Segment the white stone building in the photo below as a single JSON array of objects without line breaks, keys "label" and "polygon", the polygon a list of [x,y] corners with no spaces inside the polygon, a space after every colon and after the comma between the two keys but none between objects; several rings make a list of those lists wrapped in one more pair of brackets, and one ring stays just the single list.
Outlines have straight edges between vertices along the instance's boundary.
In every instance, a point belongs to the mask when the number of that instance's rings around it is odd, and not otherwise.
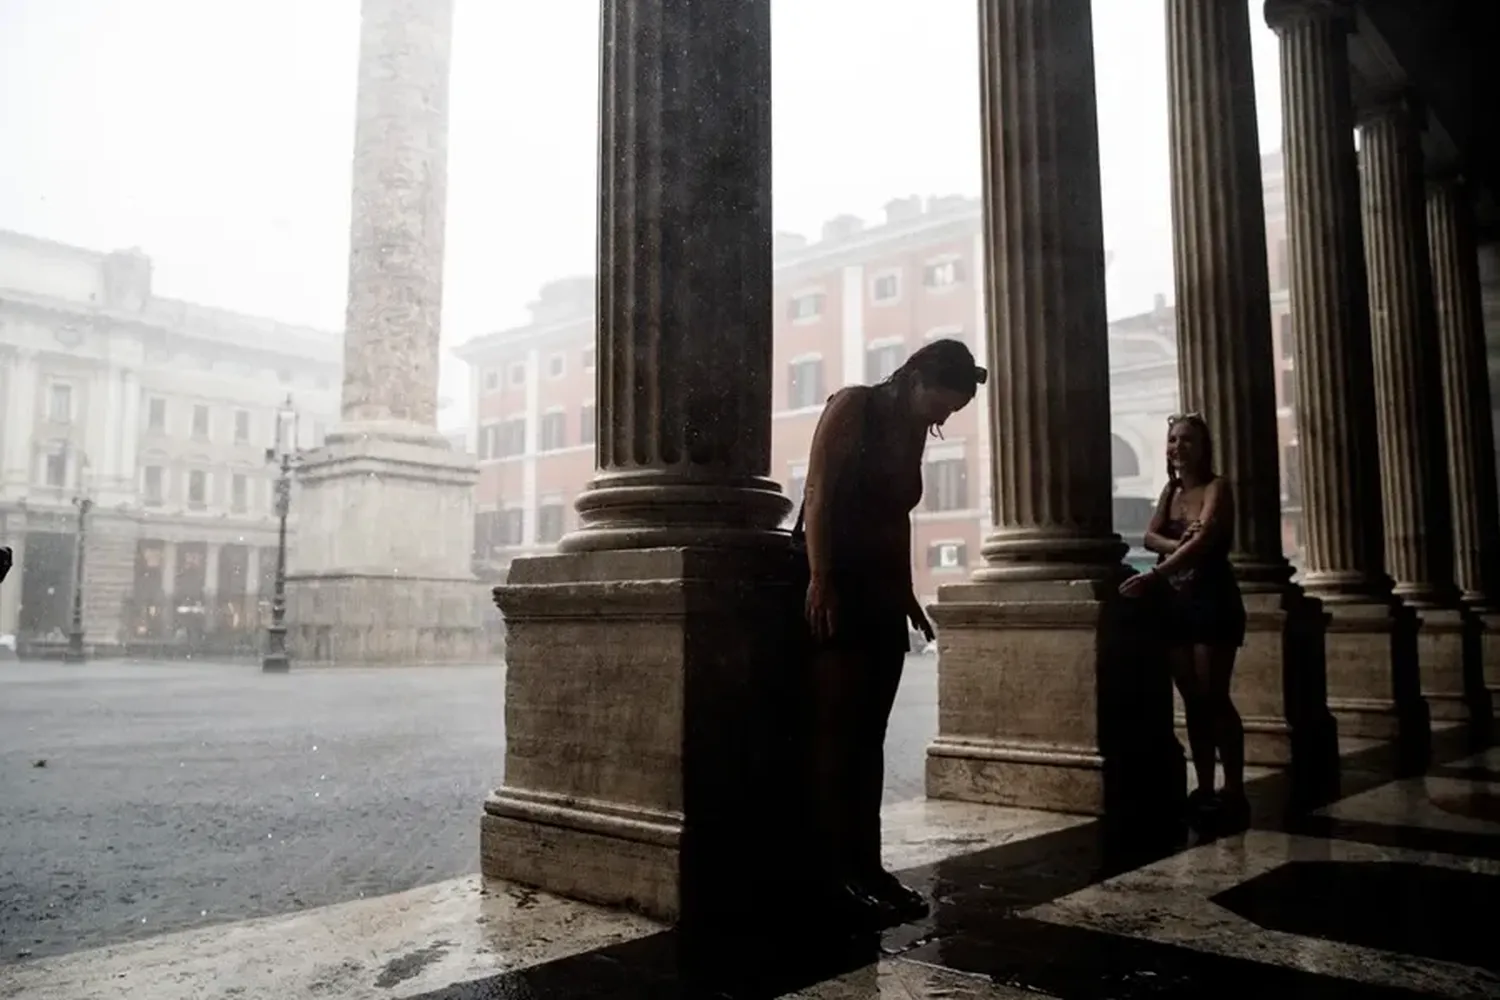
[{"label": "white stone building", "polygon": [[84,623],[87,643],[102,648],[172,644],[201,648],[253,644],[265,589],[275,569],[274,471],[265,458],[288,394],[298,415],[299,445],[313,447],[337,418],[342,357],[339,334],[237,314],[153,295],[151,259],[139,250],[104,253],[0,231],[0,539],[15,550],[15,569],[0,591],[0,634],[17,634],[23,645],[61,636],[70,618],[78,520],[75,499],[85,496],[94,502],[85,534]]}]

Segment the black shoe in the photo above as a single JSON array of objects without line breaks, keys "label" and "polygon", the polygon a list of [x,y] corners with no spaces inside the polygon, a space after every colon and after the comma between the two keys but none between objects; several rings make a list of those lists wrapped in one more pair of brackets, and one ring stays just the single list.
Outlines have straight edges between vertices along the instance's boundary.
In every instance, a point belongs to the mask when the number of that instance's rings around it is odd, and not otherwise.
[{"label": "black shoe", "polygon": [[1222,833],[1241,832],[1249,828],[1251,819],[1250,805],[1243,792],[1235,794],[1223,794],[1218,798],[1219,803],[1215,818],[1215,824],[1218,831]]},{"label": "black shoe", "polygon": [[870,894],[865,888],[853,883],[844,883],[830,889],[826,902],[826,912],[842,928],[857,931],[877,931],[902,923],[900,915],[891,904]]},{"label": "black shoe", "polygon": [[897,923],[906,923],[922,919],[929,915],[930,907],[924,896],[902,883],[890,872],[881,869],[862,880],[861,887],[866,894],[889,906],[898,918]]}]

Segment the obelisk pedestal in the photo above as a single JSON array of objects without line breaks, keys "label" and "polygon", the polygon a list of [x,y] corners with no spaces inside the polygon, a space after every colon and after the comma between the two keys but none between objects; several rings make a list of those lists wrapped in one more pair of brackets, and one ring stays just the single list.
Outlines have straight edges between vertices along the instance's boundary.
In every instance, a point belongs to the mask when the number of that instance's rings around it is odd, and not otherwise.
[{"label": "obelisk pedestal", "polygon": [[1431,347],[1436,337],[1426,226],[1420,110],[1408,94],[1392,94],[1361,109],[1361,184],[1375,377],[1385,564],[1394,581],[1393,593],[1416,614],[1417,644],[1420,687],[1433,718],[1451,720],[1467,717],[1464,654],[1474,646],[1465,635],[1477,623],[1463,612],[1453,580],[1453,538],[1448,497],[1447,460],[1442,422],[1440,360]]},{"label": "obelisk pedestal", "polygon": [[299,458],[296,544],[289,553],[287,637],[297,660],[368,662],[480,661],[486,654],[483,623],[487,610],[483,589],[472,573],[474,460],[453,450],[436,428],[444,228],[452,0],[363,0],[353,179],[349,297],[346,322],[342,419],[322,447]]},{"label": "obelisk pedestal", "polygon": [[484,802],[480,862],[485,875],[698,926],[742,922],[786,898],[796,859],[781,850],[799,825],[781,810],[796,784],[794,710],[804,701],[788,687],[801,674],[788,650],[801,604],[783,522],[790,504],[769,477],[771,416],[770,0],[743,0],[707,16],[690,4],[603,0],[598,336],[598,473],[576,502],[581,528],[563,538],[558,555],[518,560],[494,595],[507,623],[505,783]]},{"label": "obelisk pedestal", "polygon": [[1462,179],[1454,175],[1435,179],[1427,188],[1426,213],[1439,351],[1454,543],[1455,581],[1477,631],[1477,667],[1468,656],[1466,686],[1474,716],[1482,719],[1500,710],[1500,580],[1500,501],[1497,497],[1495,448],[1484,323],[1472,210]]},{"label": "obelisk pedestal", "polygon": [[1291,314],[1298,346],[1295,370],[1305,532],[1303,590],[1322,603],[1326,614],[1326,698],[1342,735],[1388,738],[1401,732],[1403,722],[1426,723],[1416,672],[1415,621],[1409,609],[1391,597],[1384,566],[1380,491],[1377,436],[1368,416],[1375,408],[1374,379],[1347,44],[1355,12],[1349,0],[1266,0],[1265,17],[1280,39]]},{"label": "obelisk pedestal", "polygon": [[[1332,721],[1323,698],[1322,609],[1289,582],[1291,570],[1282,552],[1279,460],[1264,209],[1257,130],[1249,12],[1244,5],[1210,0],[1171,0],[1166,4],[1171,168],[1179,380],[1184,409],[1203,413],[1212,433],[1217,471],[1233,485],[1235,500],[1233,558],[1247,610],[1247,636],[1235,665],[1232,696],[1244,723],[1246,761],[1261,765],[1287,765],[1304,746],[1308,757],[1326,758],[1332,746]],[[1179,710],[1178,733],[1185,739],[1185,722]]]},{"label": "obelisk pedestal", "polygon": [[1107,335],[1091,12],[1088,0],[980,0],[981,56],[988,354],[997,372],[990,385],[993,529],[981,548],[985,562],[970,582],[942,587],[931,612],[939,634],[938,735],[927,751],[927,792],[930,797],[1097,814],[1120,820],[1144,814],[1167,815],[1184,790],[1183,756],[1172,732],[1170,679],[1134,601],[1118,596],[1125,547],[1111,529]]}]

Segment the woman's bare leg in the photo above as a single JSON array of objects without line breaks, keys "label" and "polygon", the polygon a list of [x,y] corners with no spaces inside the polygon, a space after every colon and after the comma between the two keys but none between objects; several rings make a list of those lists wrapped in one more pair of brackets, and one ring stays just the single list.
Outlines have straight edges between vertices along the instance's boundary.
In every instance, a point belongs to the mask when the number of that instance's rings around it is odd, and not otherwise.
[{"label": "woman's bare leg", "polygon": [[1200,676],[1195,663],[1194,646],[1173,646],[1168,650],[1174,681],[1183,700],[1186,725],[1192,761],[1200,794],[1211,794],[1215,788],[1215,743],[1213,722],[1208,697],[1206,672]]},{"label": "woman's bare leg", "polygon": [[1207,677],[1209,702],[1213,726],[1214,740],[1221,758],[1225,774],[1225,792],[1228,797],[1241,798],[1244,793],[1244,737],[1243,722],[1231,698],[1231,680],[1238,649],[1231,647],[1196,646],[1194,650],[1194,657],[1199,670]]}]

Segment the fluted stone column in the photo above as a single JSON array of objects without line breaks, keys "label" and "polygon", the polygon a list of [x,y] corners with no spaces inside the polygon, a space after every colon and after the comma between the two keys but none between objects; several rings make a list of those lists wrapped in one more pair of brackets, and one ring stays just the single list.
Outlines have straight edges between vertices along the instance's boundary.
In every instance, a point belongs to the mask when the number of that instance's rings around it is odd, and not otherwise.
[{"label": "fluted stone column", "polygon": [[[1249,12],[1245,5],[1214,0],[1166,0],[1169,119],[1179,382],[1183,407],[1203,413],[1212,431],[1217,470],[1233,484],[1236,502],[1232,557],[1246,598],[1249,621],[1248,639],[1236,665],[1234,697],[1245,722],[1248,759],[1255,763],[1286,764],[1292,757],[1291,719],[1299,713],[1285,693],[1308,687],[1306,674],[1317,661],[1286,656],[1300,649],[1298,627],[1312,616],[1295,613],[1303,604],[1282,551],[1279,460],[1265,215],[1257,128]],[[1304,713],[1309,721],[1326,718],[1326,710]]]},{"label": "fluted stone column", "polygon": [[508,625],[505,783],[485,803],[481,862],[484,873],[603,903],[630,905],[664,918],[700,916],[721,906],[747,913],[787,872],[757,868],[777,855],[770,778],[790,728],[780,714],[798,701],[774,692],[795,660],[786,654],[785,609],[797,608],[783,523],[789,506],[769,472],[772,346],[770,0],[710,5],[686,0],[603,0],[602,32],[598,328],[598,473],[576,502],[582,526],[564,539],[558,555],[516,561],[495,596]]},{"label": "fluted stone column", "polygon": [[1430,349],[1436,332],[1427,241],[1419,110],[1408,99],[1397,97],[1361,111],[1361,184],[1376,392],[1376,424],[1379,434],[1385,562],[1397,596],[1416,607],[1447,606],[1452,600],[1452,533],[1446,500],[1447,480],[1441,409],[1433,405],[1440,397],[1439,357]]},{"label": "fluted stone column", "polygon": [[1453,549],[1442,416],[1439,358],[1432,348],[1435,326],[1425,213],[1424,175],[1421,144],[1422,112],[1407,94],[1392,94],[1360,110],[1362,208],[1374,358],[1385,564],[1394,581],[1393,593],[1417,611],[1420,684],[1435,717],[1453,719],[1466,715],[1464,676],[1464,621],[1453,582]]},{"label": "fluted stone column", "polygon": [[788,503],[769,476],[772,334],[769,64],[759,22],[765,16],[762,3],[694,9],[684,0],[653,4],[605,3],[602,63],[598,325],[598,474],[577,502],[581,528],[562,542],[563,551],[654,547],[663,545],[763,543],[784,517]]},{"label": "fluted stone column", "polygon": [[1109,384],[1101,196],[1089,4],[1072,0],[1049,4],[1028,0],[986,0],[980,3],[984,190],[984,270],[990,356],[999,376],[991,382],[992,530],[981,547],[985,562],[974,579],[994,582],[1101,579],[1116,574],[1125,548],[1113,530],[1109,448]]},{"label": "fluted stone column", "polygon": [[446,209],[449,87],[454,0],[362,0],[360,65],[353,166],[351,233],[342,408],[344,421],[357,424],[404,423],[435,430]]},{"label": "fluted stone column", "polygon": [[990,386],[994,528],[981,547],[985,560],[969,583],[941,587],[933,613],[939,635],[939,734],[928,751],[927,790],[934,797],[1117,815],[1153,800],[1149,783],[1133,784],[1141,774],[1182,775],[1181,755],[1171,735],[1171,691],[1139,658],[1130,684],[1115,657],[1133,652],[1120,614],[1130,612],[1116,594],[1125,547],[1112,529],[1109,453],[1108,355],[1092,27],[1089,0],[980,0],[980,25],[987,342],[995,373]]},{"label": "fluted stone column", "polygon": [[1427,231],[1433,281],[1450,486],[1449,494],[1454,532],[1455,575],[1462,599],[1482,625],[1483,680],[1493,709],[1500,691],[1500,603],[1497,599],[1497,562],[1500,558],[1500,502],[1497,498],[1495,452],[1484,323],[1471,204],[1461,179],[1451,175],[1428,184],[1426,201]]},{"label": "fluted stone column", "polygon": [[286,622],[294,659],[357,662],[473,662],[485,655],[485,593],[472,574],[474,460],[454,452],[436,427],[448,135],[448,92],[454,0],[362,0],[352,180],[350,257],[341,420],[319,449],[298,457],[298,544],[290,550]]},{"label": "fluted stone column", "polygon": [[1390,736],[1397,730],[1397,691],[1413,696],[1412,640],[1391,600],[1384,570],[1377,432],[1370,416],[1375,410],[1374,372],[1371,346],[1347,39],[1355,19],[1349,0],[1267,0],[1264,14],[1280,40],[1291,316],[1297,334],[1296,387],[1306,540],[1302,586],[1332,613],[1327,641],[1327,698],[1344,734]]}]

